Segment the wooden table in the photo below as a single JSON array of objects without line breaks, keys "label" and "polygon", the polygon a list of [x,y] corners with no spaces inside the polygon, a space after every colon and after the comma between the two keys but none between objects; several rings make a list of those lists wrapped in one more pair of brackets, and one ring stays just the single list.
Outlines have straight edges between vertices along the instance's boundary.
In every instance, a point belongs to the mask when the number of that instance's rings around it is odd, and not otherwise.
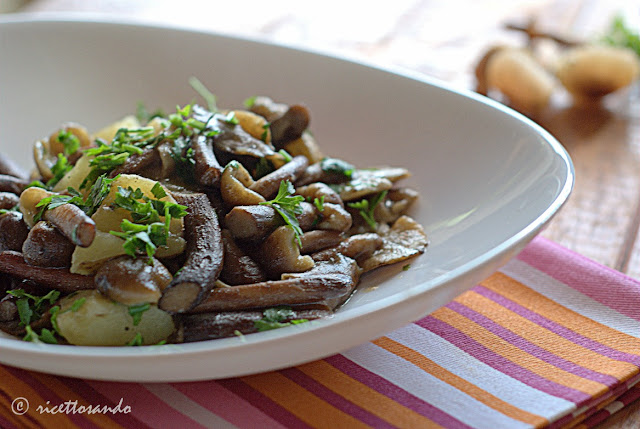
[{"label": "wooden table", "polygon": [[[489,2],[470,0],[396,0],[383,5],[369,1],[344,1],[328,0],[308,4],[295,0],[228,2],[211,2],[207,0],[141,0],[134,2],[119,0],[31,0],[17,6],[19,11],[30,12],[71,11],[107,13],[157,22],[170,22],[237,35],[245,35],[316,48],[367,60],[378,64],[404,67],[447,81],[461,88],[475,89],[473,73],[476,62],[489,47],[496,44],[522,45],[527,41],[523,34],[504,29],[507,22],[525,23],[534,16],[540,29],[580,40],[596,37],[609,23],[615,13],[620,12],[638,26],[640,9],[635,1],[613,0],[496,0]],[[577,108],[562,90],[558,89],[549,108],[532,117],[564,144],[574,161],[576,176],[574,192],[569,201],[543,233],[547,237],[590,258],[640,279],[640,241],[638,237],[640,222],[640,84],[631,89],[609,96],[601,107]],[[600,428],[640,428],[640,400],[609,418]]]}]

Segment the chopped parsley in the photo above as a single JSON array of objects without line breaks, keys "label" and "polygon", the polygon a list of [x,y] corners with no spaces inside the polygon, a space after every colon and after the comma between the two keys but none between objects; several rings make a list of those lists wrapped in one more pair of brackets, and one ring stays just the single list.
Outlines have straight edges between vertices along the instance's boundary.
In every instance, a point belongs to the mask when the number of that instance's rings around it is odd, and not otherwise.
[{"label": "chopped parsley", "polygon": [[191,86],[205,101],[210,112],[217,112],[217,100],[215,95],[210,92],[202,82],[195,77],[191,77],[189,80],[189,83]]},{"label": "chopped parsley", "polygon": [[23,341],[38,343],[57,344],[58,342],[53,332],[46,328],[42,329],[40,334],[37,334],[28,324],[25,328],[26,334],[23,338]]},{"label": "chopped parsley", "polygon": [[294,311],[289,306],[279,306],[277,307],[269,308],[263,311],[263,318],[254,322],[254,327],[260,332],[266,331],[308,322],[308,319],[294,319],[296,315]]},{"label": "chopped parsley", "polygon": [[[121,231],[109,231],[113,235],[125,240],[123,246],[126,254],[134,257],[141,253],[147,255],[150,263],[158,247],[166,246],[169,235],[170,222],[172,218],[183,218],[187,213],[187,207],[167,201],[160,201],[167,195],[162,186],[156,182],[151,191],[156,200],[148,197],[138,188],[136,189],[119,187],[113,206],[122,208],[130,212],[133,222],[125,218],[121,224]],[[162,222],[161,216],[165,216]]]},{"label": "chopped parsley", "polygon": [[89,216],[93,215],[109,193],[111,189],[111,185],[115,178],[111,179],[107,178],[105,173],[96,179],[88,195],[85,199],[78,191],[71,187],[67,188],[68,195],[55,194],[44,198],[35,206],[41,210],[34,216],[34,222],[38,222],[43,216],[45,211],[50,210],[65,204],[73,204],[79,207]]},{"label": "chopped parsley", "polygon": [[622,16],[616,16],[613,20],[607,33],[603,38],[603,41],[611,45],[629,48],[635,51],[636,55],[640,56],[640,33],[627,26]]},{"label": "chopped parsley", "polygon": [[319,212],[323,212],[324,210],[324,202],[325,196],[323,195],[319,198],[317,198],[317,197],[313,199],[313,204]]},{"label": "chopped parsley", "polygon": [[143,344],[143,340],[142,336],[138,331],[135,336],[130,342],[125,345],[129,346],[142,346]]},{"label": "chopped parsley", "polygon": [[275,167],[271,161],[265,157],[261,157],[258,161],[255,168],[254,178],[257,180],[267,175],[274,171],[275,171]]},{"label": "chopped parsley", "polygon": [[371,228],[371,229],[376,230],[377,226],[374,215],[375,208],[385,197],[387,193],[386,190],[379,193],[373,197],[369,199],[365,198],[359,201],[355,202],[347,203],[348,207],[358,210],[358,212],[365,221]]},{"label": "chopped parsley", "polygon": [[42,315],[44,306],[53,304],[60,297],[60,292],[56,290],[52,290],[43,296],[36,296],[28,293],[21,289],[8,290],[7,293],[17,298],[16,304],[21,326],[27,326],[31,323],[39,319]]},{"label": "chopped parsley", "polygon": [[53,175],[53,177],[47,181],[46,186],[48,188],[52,188],[74,167],[69,162],[67,157],[60,152],[57,157],[56,163],[51,167],[51,172]]},{"label": "chopped parsley", "polygon": [[252,96],[244,100],[243,104],[245,107],[245,108],[249,109],[254,106],[257,99],[257,96]]},{"label": "chopped parsley", "polygon": [[333,158],[324,158],[320,164],[321,169],[326,172],[335,173],[340,174],[348,178],[351,178],[355,170],[355,166],[345,161],[339,159]]},{"label": "chopped parsley", "polygon": [[141,304],[132,305],[128,307],[128,311],[131,316],[133,320],[133,325],[136,326],[139,324],[142,319],[143,314],[150,309],[150,303],[145,303]]},{"label": "chopped parsley", "polygon": [[295,189],[291,182],[282,180],[280,184],[278,193],[273,200],[259,203],[259,204],[272,206],[280,215],[288,226],[293,229],[298,243],[301,247],[301,237],[303,233],[300,227],[298,220],[295,215],[304,213],[300,203],[304,201],[304,197],[299,195],[293,196]]},{"label": "chopped parsley", "polygon": [[80,149],[80,141],[76,135],[71,132],[67,130],[60,130],[57,136],[57,140],[63,145],[63,154],[66,156],[73,154]]}]

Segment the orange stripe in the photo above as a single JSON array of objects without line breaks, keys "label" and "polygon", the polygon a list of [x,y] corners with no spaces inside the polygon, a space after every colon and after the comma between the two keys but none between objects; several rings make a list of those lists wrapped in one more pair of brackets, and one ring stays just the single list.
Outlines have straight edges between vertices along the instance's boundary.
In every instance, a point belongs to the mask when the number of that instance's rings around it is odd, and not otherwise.
[{"label": "orange stripe", "polygon": [[[27,399],[29,403],[29,409],[27,414],[35,420],[43,427],[53,427],[60,428],[75,427],[71,420],[64,414],[42,414],[38,411],[36,406],[47,403],[31,386],[15,377],[0,365],[0,380],[2,380],[2,389],[10,398],[14,399],[20,397]],[[26,423],[27,418],[23,419]]]},{"label": "orange stripe", "polygon": [[621,380],[625,380],[638,371],[637,367],[631,363],[623,362],[607,357],[571,342],[563,337],[548,330],[481,295],[471,292],[458,297],[456,301],[487,317],[503,327],[508,329],[532,343],[566,360],[596,372],[613,376]]},{"label": "orange stripe", "polygon": [[[90,406],[107,405],[105,404],[91,404],[89,403],[77,393],[72,390],[58,379],[57,377],[37,372],[30,372],[30,375],[54,392],[61,398],[63,398],[62,402],[78,400],[78,406]],[[99,413],[85,413],[80,415],[99,427],[107,429],[114,428],[121,428],[122,426],[110,419],[107,415]]]},{"label": "orange stripe", "polygon": [[[586,427],[586,426],[582,424],[579,426],[575,426],[577,425],[585,420],[592,415],[591,413],[588,417],[585,412],[576,417],[569,423],[563,426],[563,428],[567,428]],[[596,410],[599,411],[617,400],[619,396],[615,396],[607,399],[596,406]],[[595,410],[594,413],[595,415]]]},{"label": "orange stripe", "polygon": [[241,378],[241,380],[268,397],[308,424],[316,428],[325,428],[330,429],[339,427],[350,428],[364,428],[369,427],[357,419],[337,409],[300,386],[277,372],[270,372]]},{"label": "orange stripe", "polygon": [[511,344],[472,321],[444,306],[431,315],[457,329],[495,353],[534,373],[559,384],[575,389],[592,396],[600,396],[608,390],[604,384],[585,379],[560,369],[537,358]]},{"label": "orange stripe", "polygon": [[452,386],[491,408],[513,419],[538,427],[544,427],[549,423],[547,419],[520,409],[506,402],[483,390],[464,379],[448,371],[423,355],[404,345],[386,337],[383,337],[373,341],[373,343],[409,362],[444,382]]},{"label": "orange stripe", "polygon": [[629,354],[640,355],[640,339],[632,337],[572,311],[536,292],[502,273],[497,272],[482,282],[482,285],[516,302],[520,305],[579,334],[612,348]]},{"label": "orange stripe", "polygon": [[298,369],[329,389],[347,399],[358,406],[400,428],[414,428],[419,427],[440,428],[441,426],[429,419],[402,405],[356,380],[324,361],[316,361],[310,363],[299,365]]}]

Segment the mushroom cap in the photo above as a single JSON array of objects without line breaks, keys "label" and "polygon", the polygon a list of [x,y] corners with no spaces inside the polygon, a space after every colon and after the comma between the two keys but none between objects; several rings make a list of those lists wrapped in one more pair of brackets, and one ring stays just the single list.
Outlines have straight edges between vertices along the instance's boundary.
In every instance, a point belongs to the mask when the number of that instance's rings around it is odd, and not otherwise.
[{"label": "mushroom cap", "polygon": [[147,258],[132,258],[128,256],[120,256],[105,262],[97,272],[95,278],[97,289],[112,300],[127,305],[131,305],[147,303],[157,304],[163,290],[172,280],[171,273],[163,264],[156,260],[149,264]]}]

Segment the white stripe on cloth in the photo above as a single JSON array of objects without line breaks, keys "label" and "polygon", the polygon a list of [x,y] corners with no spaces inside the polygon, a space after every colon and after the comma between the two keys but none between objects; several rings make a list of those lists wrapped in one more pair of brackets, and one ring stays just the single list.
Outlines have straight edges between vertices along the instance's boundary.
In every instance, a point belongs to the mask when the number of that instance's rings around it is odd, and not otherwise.
[{"label": "white stripe on cloth", "polygon": [[157,383],[144,383],[143,387],[163,401],[169,406],[205,427],[219,429],[233,429],[237,427],[208,410],[192,400],[168,384]]},{"label": "white stripe on cloth", "polygon": [[518,259],[513,259],[500,269],[501,272],[519,282],[561,305],[597,322],[634,337],[640,337],[640,322],[620,313],[609,307],[600,303],[544,273]]},{"label": "white stripe on cloth", "polygon": [[494,396],[520,409],[546,418],[553,421],[575,410],[575,404],[570,401],[550,395],[525,384],[476,359],[472,356],[435,334],[418,326],[411,324],[386,336],[417,351],[448,371],[462,378]]},{"label": "white stripe on cloth", "polygon": [[342,355],[364,368],[396,385],[409,393],[474,428],[482,429],[510,428],[508,429],[531,428],[531,425],[512,419],[480,402],[461,391],[429,374],[407,361],[371,343],[367,343],[342,353]]}]

